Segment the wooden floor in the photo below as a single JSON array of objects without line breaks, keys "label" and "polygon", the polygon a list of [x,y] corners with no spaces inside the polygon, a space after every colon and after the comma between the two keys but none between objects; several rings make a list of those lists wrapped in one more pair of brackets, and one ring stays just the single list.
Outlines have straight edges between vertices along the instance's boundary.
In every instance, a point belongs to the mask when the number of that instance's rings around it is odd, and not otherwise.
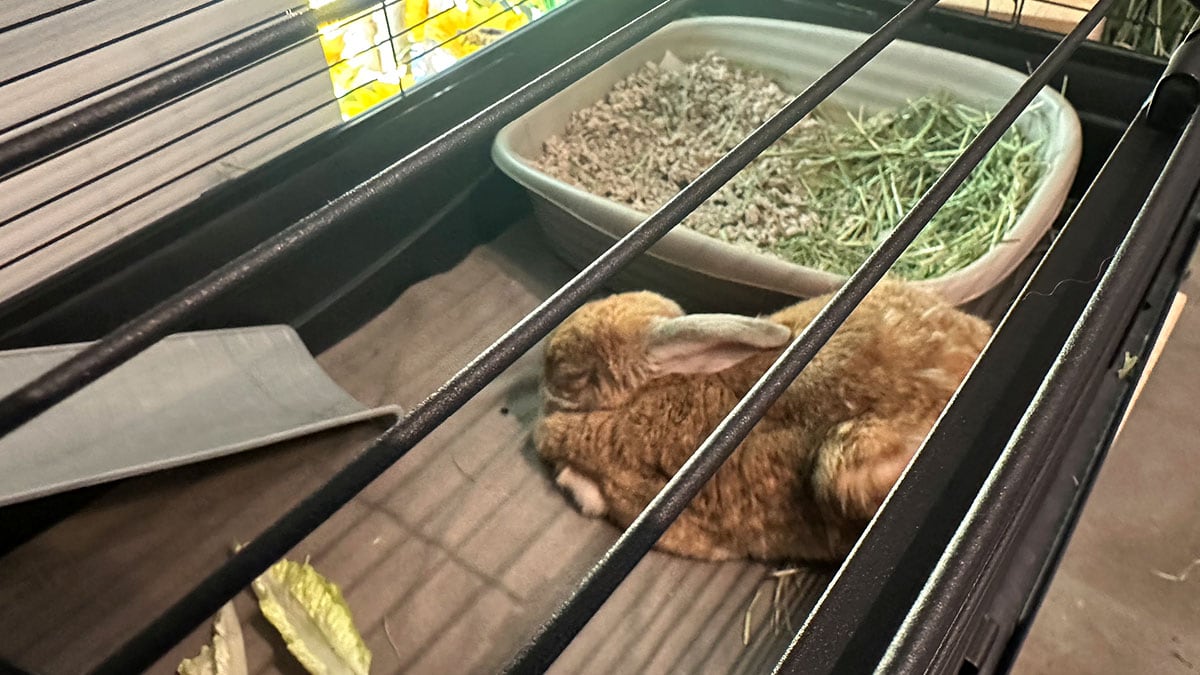
[{"label": "wooden floor", "polygon": [[1186,675],[1200,672],[1200,482],[1195,468],[1200,464],[1200,419],[1195,413],[1200,386],[1200,279],[1193,274],[1181,287],[1189,299],[1116,443],[1111,448],[1014,669],[1016,675],[1046,675],[1066,673],[1145,673]]}]

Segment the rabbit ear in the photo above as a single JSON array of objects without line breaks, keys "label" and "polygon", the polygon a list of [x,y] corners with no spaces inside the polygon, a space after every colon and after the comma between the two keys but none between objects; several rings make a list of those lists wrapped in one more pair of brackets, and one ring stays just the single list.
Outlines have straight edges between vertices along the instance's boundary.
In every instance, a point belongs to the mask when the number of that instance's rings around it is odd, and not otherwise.
[{"label": "rabbit ear", "polygon": [[791,329],[766,319],[727,314],[695,314],[660,321],[651,330],[647,345],[647,355],[657,374],[680,373],[712,373],[724,370],[761,351],[778,348],[788,343],[791,338]]}]

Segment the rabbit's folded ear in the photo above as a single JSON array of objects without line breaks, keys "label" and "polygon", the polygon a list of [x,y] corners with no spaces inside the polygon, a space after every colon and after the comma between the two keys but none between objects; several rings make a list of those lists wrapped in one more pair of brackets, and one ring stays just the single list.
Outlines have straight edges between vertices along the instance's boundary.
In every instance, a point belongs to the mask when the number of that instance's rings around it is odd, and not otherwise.
[{"label": "rabbit's folded ear", "polygon": [[647,343],[647,357],[657,375],[673,373],[715,373],[726,369],[761,351],[782,347],[791,340],[791,329],[766,319],[727,314],[695,314],[660,321],[651,329]]}]

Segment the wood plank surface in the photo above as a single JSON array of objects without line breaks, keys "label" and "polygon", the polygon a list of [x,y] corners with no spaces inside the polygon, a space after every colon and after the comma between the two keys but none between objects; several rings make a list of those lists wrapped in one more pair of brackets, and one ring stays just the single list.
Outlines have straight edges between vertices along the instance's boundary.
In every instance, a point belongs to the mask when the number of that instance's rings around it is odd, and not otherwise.
[{"label": "wood plank surface", "polygon": [[[1086,13],[1096,4],[1095,0],[942,0],[937,4],[940,8],[957,10],[1004,21],[1012,21],[1023,25],[1065,35],[1076,26]],[[1104,19],[1089,35],[1089,39],[1098,40],[1103,30]]]}]

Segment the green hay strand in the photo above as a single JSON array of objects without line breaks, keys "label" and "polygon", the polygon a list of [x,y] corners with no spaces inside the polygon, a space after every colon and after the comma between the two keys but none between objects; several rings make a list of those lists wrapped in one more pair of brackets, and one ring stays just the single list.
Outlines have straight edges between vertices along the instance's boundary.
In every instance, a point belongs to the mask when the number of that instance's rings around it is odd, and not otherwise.
[{"label": "green hay strand", "polygon": [[[777,241],[773,252],[791,262],[834,273],[849,274],[875,249],[989,121],[989,114],[956,102],[943,93],[912,101],[901,109],[868,116],[826,106],[814,113],[822,123],[804,127],[784,138],[770,156],[790,158],[799,183],[807,189],[808,210],[814,220],[800,233]],[[1041,142],[1028,140],[1016,126],[1008,131],[901,257],[893,271],[910,281],[937,278],[964,268],[1004,242],[1036,189],[1044,168],[1040,153]]]}]

